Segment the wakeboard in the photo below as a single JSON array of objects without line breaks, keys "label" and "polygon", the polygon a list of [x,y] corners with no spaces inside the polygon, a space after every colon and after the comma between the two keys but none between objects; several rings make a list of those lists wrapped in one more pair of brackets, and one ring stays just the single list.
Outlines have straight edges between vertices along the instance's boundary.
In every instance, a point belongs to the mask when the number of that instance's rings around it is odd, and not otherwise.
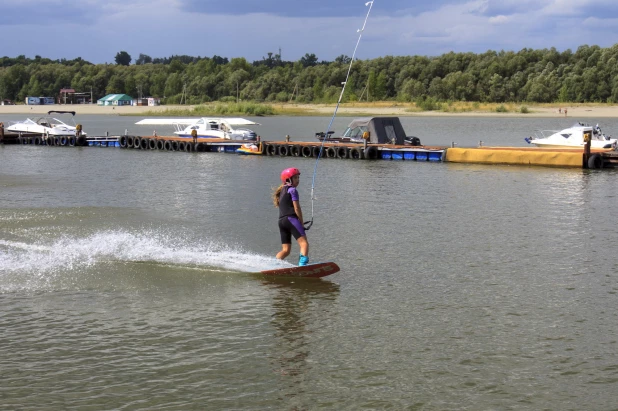
[{"label": "wakeboard", "polygon": [[325,262],[323,263],[310,264],[305,266],[298,266],[269,270],[260,271],[259,274],[270,276],[306,278],[321,278],[336,273],[341,270],[335,262]]}]

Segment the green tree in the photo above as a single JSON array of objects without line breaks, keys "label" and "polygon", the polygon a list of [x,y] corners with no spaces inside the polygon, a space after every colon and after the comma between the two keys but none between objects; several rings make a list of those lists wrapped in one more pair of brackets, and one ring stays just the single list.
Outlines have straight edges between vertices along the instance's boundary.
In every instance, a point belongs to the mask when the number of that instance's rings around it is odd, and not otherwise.
[{"label": "green tree", "polygon": [[167,77],[166,73],[161,72],[154,75],[150,77],[151,81],[150,94],[155,97],[166,97],[165,90]]},{"label": "green tree", "polygon": [[335,59],[335,63],[340,64],[348,65],[350,63],[351,59],[349,56],[345,55],[340,55]]},{"label": "green tree", "polygon": [[125,89],[124,81],[123,80],[121,76],[117,74],[114,74],[109,80],[109,81],[106,88],[106,94],[119,94],[124,93]]},{"label": "green tree", "polygon": [[312,88],[313,95],[315,99],[319,99],[323,97],[324,94],[323,85],[320,78],[318,78],[315,82]]},{"label": "green tree", "polygon": [[175,58],[171,62],[168,69],[170,73],[181,73],[185,70],[185,66],[180,60]]},{"label": "green tree", "polygon": [[227,90],[226,95],[230,95],[239,98],[244,98],[244,96],[241,96],[241,91],[244,87],[245,83],[250,80],[250,74],[243,69],[238,69],[228,75],[225,81],[225,86]]},{"label": "green tree", "polygon": [[129,66],[132,59],[130,55],[125,51],[121,51],[116,54],[115,59],[116,64],[119,65],[125,66]]},{"label": "green tree", "polygon": [[4,97],[14,100],[23,100],[27,96],[24,87],[29,80],[29,76],[24,65],[18,64],[9,68],[5,75],[4,85],[5,91]]},{"label": "green tree", "polygon": [[28,84],[27,92],[29,95],[36,96],[43,96],[44,94],[41,86],[38,80],[34,76],[30,78],[30,80]]},{"label": "green tree", "polygon": [[560,90],[558,98],[559,103],[560,102],[568,102],[569,100],[568,94],[569,95],[567,86],[565,85],[563,85]]},{"label": "green tree", "polygon": [[444,91],[442,79],[439,77],[435,77],[431,82],[429,87],[428,94],[432,97],[437,100],[441,100],[444,99]]},{"label": "green tree", "polygon": [[171,73],[168,77],[165,83],[165,96],[169,97],[180,94],[183,89],[183,83],[181,77],[178,73]]},{"label": "green tree", "polygon": [[618,76],[615,76],[612,81],[612,85],[611,94],[609,100],[609,102],[616,103],[618,102]]},{"label": "green tree", "polygon": [[368,77],[367,82],[367,97],[368,101],[375,101],[376,99],[377,85],[377,77],[374,70],[371,70]]},{"label": "green tree", "polygon": [[135,63],[136,65],[140,65],[152,63],[152,59],[150,56],[140,53],[138,58]]},{"label": "green tree", "polygon": [[384,100],[387,96],[387,80],[386,71],[384,70],[382,71],[381,71],[376,80],[376,85],[374,93],[375,93],[375,99],[378,100]]},{"label": "green tree", "polygon": [[489,97],[490,101],[495,102],[505,102],[505,94],[503,77],[496,73],[490,78]]},{"label": "green tree", "polygon": [[300,61],[304,68],[316,66],[318,62],[318,59],[316,55],[312,53],[313,54],[306,53],[300,60]]},{"label": "green tree", "polygon": [[419,98],[426,94],[423,85],[420,81],[410,78],[404,82],[399,95],[401,100],[406,101],[415,101]]}]

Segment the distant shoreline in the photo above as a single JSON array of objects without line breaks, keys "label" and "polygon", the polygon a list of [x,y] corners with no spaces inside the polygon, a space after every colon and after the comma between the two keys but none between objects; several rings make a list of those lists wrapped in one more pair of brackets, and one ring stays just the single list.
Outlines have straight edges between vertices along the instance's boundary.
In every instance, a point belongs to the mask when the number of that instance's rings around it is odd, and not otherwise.
[{"label": "distant shoreline", "polygon": [[[618,106],[596,105],[531,106],[528,107],[529,113],[514,112],[475,111],[453,112],[431,111],[411,111],[413,106],[409,104],[394,103],[390,105],[386,103],[377,104],[367,103],[345,103],[338,108],[338,116],[398,116],[473,117],[565,117],[563,109],[567,108],[567,117],[575,119],[596,117],[618,118]],[[168,110],[191,110],[193,106],[169,105],[151,107],[145,106],[121,106],[75,105],[38,105],[32,106],[20,105],[0,106],[0,122],[2,115],[13,114],[38,115],[45,114],[51,110],[75,111],[77,115],[116,115],[155,116],[159,113]],[[278,111],[284,110],[280,115],[285,116],[329,116],[333,114],[336,104],[275,104],[271,105]],[[220,115],[213,115],[213,117],[223,117]],[[246,117],[252,117],[249,115],[240,115]]]}]

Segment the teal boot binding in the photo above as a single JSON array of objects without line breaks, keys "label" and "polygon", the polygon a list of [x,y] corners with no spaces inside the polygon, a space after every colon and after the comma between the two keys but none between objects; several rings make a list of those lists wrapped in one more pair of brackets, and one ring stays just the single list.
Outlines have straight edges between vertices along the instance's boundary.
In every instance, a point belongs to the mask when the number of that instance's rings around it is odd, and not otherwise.
[{"label": "teal boot binding", "polygon": [[301,254],[299,258],[299,261],[298,265],[300,266],[304,266],[308,265],[309,260],[308,257]]}]

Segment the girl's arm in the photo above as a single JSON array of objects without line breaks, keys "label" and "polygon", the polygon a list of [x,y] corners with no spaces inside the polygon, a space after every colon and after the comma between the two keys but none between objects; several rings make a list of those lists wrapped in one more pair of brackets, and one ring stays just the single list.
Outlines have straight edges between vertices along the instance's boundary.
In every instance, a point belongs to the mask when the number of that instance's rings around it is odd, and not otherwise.
[{"label": "girl's arm", "polygon": [[293,204],[294,210],[302,225],[304,222],[301,207],[299,201],[293,201]]}]

